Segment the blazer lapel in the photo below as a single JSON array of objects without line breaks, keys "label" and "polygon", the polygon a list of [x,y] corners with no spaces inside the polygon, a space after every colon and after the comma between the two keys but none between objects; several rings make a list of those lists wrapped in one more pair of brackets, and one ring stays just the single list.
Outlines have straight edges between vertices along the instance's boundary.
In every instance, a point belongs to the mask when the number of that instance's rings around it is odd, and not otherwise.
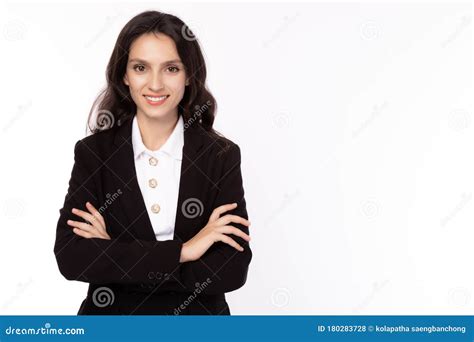
[{"label": "blazer lapel", "polygon": [[197,165],[201,161],[202,152],[199,153],[203,145],[203,133],[198,130],[203,128],[195,128],[191,126],[184,130],[184,143],[181,170],[179,192],[175,223],[174,235],[173,240],[185,242],[194,236],[195,232],[195,226],[200,219],[203,211],[203,199],[199,198],[201,206],[199,209],[199,215],[195,217],[190,217],[190,215],[184,215],[186,211],[183,208],[183,203],[189,199],[198,197],[200,193],[199,189],[203,186],[201,181],[202,174]]},{"label": "blazer lapel", "polygon": [[[131,135],[133,118],[123,122],[118,129],[114,139],[114,143],[116,148],[109,160],[110,167],[114,174],[114,183],[117,188],[123,189],[123,193],[118,200],[129,221],[128,224],[122,223],[125,228],[133,232],[134,236],[139,239],[156,241],[156,236],[150,221],[142,194],[137,180]],[[183,226],[190,221],[183,214],[181,209],[183,202],[187,199],[195,196],[195,182],[198,170],[193,166],[198,153],[202,146],[202,137],[197,128],[190,127],[184,129],[184,142],[178,200],[178,206],[176,214],[175,225],[174,240],[179,240],[185,242],[184,239],[188,239],[187,229]]]}]

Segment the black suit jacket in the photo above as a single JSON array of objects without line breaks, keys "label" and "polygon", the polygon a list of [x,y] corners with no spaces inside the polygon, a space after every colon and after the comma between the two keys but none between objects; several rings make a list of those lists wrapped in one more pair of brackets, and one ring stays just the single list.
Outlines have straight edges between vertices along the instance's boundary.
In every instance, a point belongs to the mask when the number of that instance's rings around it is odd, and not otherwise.
[{"label": "black suit jacket", "polygon": [[[178,203],[173,240],[157,242],[136,177],[131,138],[132,120],[130,119],[121,125],[85,138],[75,144],[75,160],[67,193],[57,226],[54,251],[61,274],[67,279],[90,283],[87,297],[82,304],[78,314],[230,314],[224,294],[237,289],[244,285],[252,255],[249,245],[242,239],[233,235],[229,235],[245,248],[240,252],[226,244],[217,241],[199,260],[183,263],[179,262],[182,244],[197,234],[206,224],[213,210],[220,205],[237,202],[237,208],[226,213],[248,218],[241,173],[239,146],[226,139],[213,136],[197,125],[185,129]],[[70,213],[73,207],[87,211],[85,201],[91,202],[103,215],[111,240],[94,238],[88,239],[77,236],[66,223],[68,219],[80,221],[79,217]],[[101,291],[109,293],[109,305],[100,302]],[[236,227],[248,233],[247,226],[231,223]]]}]

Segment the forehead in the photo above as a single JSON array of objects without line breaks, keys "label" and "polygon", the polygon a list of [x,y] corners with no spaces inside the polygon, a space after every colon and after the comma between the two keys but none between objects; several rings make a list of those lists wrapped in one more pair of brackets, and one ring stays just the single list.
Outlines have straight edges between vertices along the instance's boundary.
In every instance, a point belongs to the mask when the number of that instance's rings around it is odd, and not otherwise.
[{"label": "forehead", "polygon": [[129,55],[129,59],[137,58],[152,62],[161,63],[159,62],[176,59],[180,59],[173,39],[168,36],[161,33],[148,33],[140,36],[131,44]]}]

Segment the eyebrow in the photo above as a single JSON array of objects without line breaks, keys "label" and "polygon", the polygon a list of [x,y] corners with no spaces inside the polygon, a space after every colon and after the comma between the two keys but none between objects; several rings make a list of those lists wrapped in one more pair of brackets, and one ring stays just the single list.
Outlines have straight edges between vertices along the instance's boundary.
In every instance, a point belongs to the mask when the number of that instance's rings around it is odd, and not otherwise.
[{"label": "eyebrow", "polygon": [[[131,63],[136,62],[149,65],[150,63],[144,60],[137,58],[132,58],[134,59],[130,59],[128,63]],[[176,59],[172,60],[166,61],[160,64],[161,65],[165,65],[175,63],[182,63],[180,59]]]}]

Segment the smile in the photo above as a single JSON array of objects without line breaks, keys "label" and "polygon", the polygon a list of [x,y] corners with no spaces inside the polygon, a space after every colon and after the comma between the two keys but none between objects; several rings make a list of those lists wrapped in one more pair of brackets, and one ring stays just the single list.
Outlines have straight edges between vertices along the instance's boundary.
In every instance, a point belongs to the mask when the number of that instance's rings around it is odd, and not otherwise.
[{"label": "smile", "polygon": [[160,105],[164,103],[169,96],[170,95],[158,96],[159,97],[145,95],[144,96],[149,104],[154,105]]}]

